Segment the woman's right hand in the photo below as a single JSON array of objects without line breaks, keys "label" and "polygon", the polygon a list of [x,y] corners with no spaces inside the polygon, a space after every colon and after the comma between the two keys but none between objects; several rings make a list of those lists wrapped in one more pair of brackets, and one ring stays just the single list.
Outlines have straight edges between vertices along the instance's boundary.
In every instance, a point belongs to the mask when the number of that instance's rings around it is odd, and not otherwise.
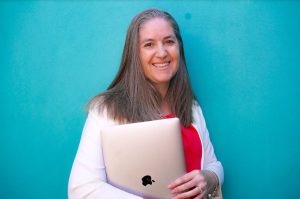
[{"label": "woman's right hand", "polygon": [[188,198],[201,199],[205,198],[208,194],[209,193],[213,192],[213,191],[218,184],[218,180],[216,175],[212,172],[207,170],[194,170],[177,179],[168,186],[168,187],[171,191],[172,194],[174,194],[174,199],[179,199]]}]

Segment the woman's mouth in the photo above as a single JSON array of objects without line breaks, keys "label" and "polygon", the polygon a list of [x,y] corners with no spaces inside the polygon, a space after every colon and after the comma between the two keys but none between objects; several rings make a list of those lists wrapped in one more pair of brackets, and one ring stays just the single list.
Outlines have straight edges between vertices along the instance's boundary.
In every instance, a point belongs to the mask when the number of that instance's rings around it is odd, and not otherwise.
[{"label": "woman's mouth", "polygon": [[169,60],[168,62],[158,63],[153,63],[152,65],[157,68],[164,68],[168,66],[169,66],[170,62]]}]

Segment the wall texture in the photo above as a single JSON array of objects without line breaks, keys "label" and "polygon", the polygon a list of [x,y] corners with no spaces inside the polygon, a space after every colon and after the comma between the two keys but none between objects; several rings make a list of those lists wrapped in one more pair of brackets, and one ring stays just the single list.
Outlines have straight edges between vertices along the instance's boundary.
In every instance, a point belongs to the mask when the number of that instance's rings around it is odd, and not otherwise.
[{"label": "wall texture", "polygon": [[67,198],[67,186],[68,178],[86,116],[84,105],[90,98],[107,87],[117,71],[124,42],[126,29],[131,19],[137,12],[150,7],[157,7],[169,11],[177,20],[181,28],[192,85],[204,112],[217,155],[224,165],[225,171],[224,196],[229,199],[278,198],[296,198],[300,193],[300,129],[299,120],[300,104],[300,25],[300,1],[132,1],[0,1],[0,108],[1,112],[0,157],[0,198],[23,198],[40,199]]}]

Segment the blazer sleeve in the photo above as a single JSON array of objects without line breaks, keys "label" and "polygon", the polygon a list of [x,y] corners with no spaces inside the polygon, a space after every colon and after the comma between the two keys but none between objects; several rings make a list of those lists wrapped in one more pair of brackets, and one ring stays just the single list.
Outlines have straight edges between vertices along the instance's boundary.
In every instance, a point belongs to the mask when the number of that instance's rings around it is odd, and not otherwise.
[{"label": "blazer sleeve", "polygon": [[197,102],[196,101],[193,110],[194,121],[199,131],[202,142],[204,152],[203,155],[204,155],[203,160],[203,169],[209,170],[213,172],[217,175],[220,185],[222,185],[224,180],[224,172],[223,167],[220,161],[218,161],[214,152],[214,149],[210,139],[209,134],[203,114],[201,108]]},{"label": "blazer sleeve", "polygon": [[69,179],[68,190],[68,195],[69,199],[105,199],[109,198],[112,199],[116,198],[117,199],[121,198],[128,199],[134,199],[141,198],[137,196],[117,188],[109,184],[106,177],[106,171],[103,158],[101,142],[101,129],[105,126],[109,125],[109,120],[103,116],[93,111],[90,111],[86,120],[83,130],[80,142],[76,156],[74,161]]}]

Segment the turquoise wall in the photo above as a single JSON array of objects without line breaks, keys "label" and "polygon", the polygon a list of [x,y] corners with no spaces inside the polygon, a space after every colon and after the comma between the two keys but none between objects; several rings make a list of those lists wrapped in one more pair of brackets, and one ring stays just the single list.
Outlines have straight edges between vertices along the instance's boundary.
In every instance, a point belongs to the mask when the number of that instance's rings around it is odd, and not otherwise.
[{"label": "turquoise wall", "polygon": [[299,122],[300,104],[300,1],[175,1],[62,1],[0,1],[0,80],[1,112],[0,177],[0,198],[23,198],[40,199],[67,198],[67,187],[68,177],[80,138],[86,115],[84,105],[92,96],[106,88],[116,73],[119,64],[127,26],[134,15],[145,8],[156,7],[169,11],[177,20],[181,28],[192,85],[203,109],[218,158],[222,161],[225,169],[225,180],[223,191],[226,199],[281,198],[297,198],[300,194],[300,127]]}]

